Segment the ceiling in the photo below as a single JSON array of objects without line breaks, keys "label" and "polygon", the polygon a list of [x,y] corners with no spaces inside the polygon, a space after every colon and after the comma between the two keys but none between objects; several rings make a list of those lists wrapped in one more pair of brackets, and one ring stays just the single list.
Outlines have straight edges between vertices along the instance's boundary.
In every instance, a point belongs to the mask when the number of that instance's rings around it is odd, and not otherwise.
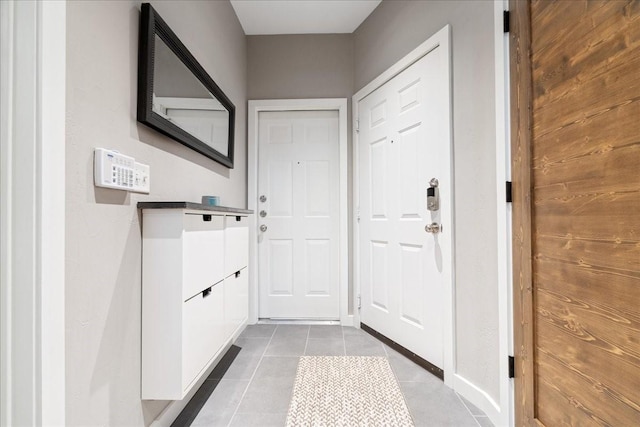
[{"label": "ceiling", "polygon": [[246,35],[253,35],[293,34],[352,33],[379,4],[382,0],[230,0]]}]

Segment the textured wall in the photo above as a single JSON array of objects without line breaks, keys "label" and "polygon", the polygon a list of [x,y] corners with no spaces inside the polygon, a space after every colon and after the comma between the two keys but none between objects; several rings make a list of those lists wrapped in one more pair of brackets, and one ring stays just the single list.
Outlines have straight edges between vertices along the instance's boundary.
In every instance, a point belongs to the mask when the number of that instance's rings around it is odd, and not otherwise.
[{"label": "textured wall", "polygon": [[248,62],[248,73],[247,90],[249,99],[292,98],[327,98],[350,97],[353,93],[353,46],[351,34],[325,34],[321,35],[289,35],[247,36]]},{"label": "textured wall", "polygon": [[[66,226],[67,424],[72,425],[142,426],[150,424],[168,402],[141,402],[140,395],[141,228],[136,203],[143,200],[178,200],[199,201],[202,194],[218,194],[226,206],[246,207],[246,38],[228,1],[159,1],[152,4],[237,107],[235,168],[230,170],[145,126],[136,122],[137,58],[140,1],[117,1],[76,1],[67,3],[67,75]],[[93,151],[95,147],[115,149],[151,166],[151,194],[143,195],[93,187]]]},{"label": "textured wall", "polygon": [[354,33],[355,91],[359,90],[389,67],[447,24],[452,26],[453,78],[453,117],[455,201],[455,246],[456,372],[489,394],[495,401],[499,403],[497,264],[495,170],[496,172],[493,19],[493,2],[484,0],[470,1],[421,1],[385,0]]}]

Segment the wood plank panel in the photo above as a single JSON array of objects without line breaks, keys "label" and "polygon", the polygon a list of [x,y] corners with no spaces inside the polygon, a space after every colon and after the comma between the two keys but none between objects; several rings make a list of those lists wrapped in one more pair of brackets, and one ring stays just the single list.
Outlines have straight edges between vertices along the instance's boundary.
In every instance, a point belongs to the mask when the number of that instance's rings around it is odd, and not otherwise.
[{"label": "wood plank panel", "polygon": [[[548,27],[554,28],[554,31],[535,31],[537,51],[537,55],[541,56],[545,54],[547,50],[556,46],[558,41],[562,38],[576,26],[580,24],[581,20],[585,19],[585,12],[593,13],[602,7],[608,0],[591,1],[583,0],[573,0],[572,2],[562,1],[537,1],[533,0],[531,6],[532,10],[532,14],[535,18],[535,28]],[[573,26],[566,25],[567,22],[573,22]]]},{"label": "wood plank panel", "polygon": [[531,106],[532,100],[530,18],[530,6],[528,1],[510,0],[509,5],[512,15],[509,45],[511,77],[510,81],[511,155],[513,202],[512,234],[514,339],[515,377],[515,424],[518,426],[534,424],[534,406],[533,307],[531,249]]},{"label": "wood plank panel", "polygon": [[[640,271],[637,266],[640,259],[640,245],[635,243],[625,244],[607,241],[572,240],[561,238],[537,235],[534,260],[545,259],[553,259],[564,263],[568,266],[573,266],[583,268],[598,268],[611,274],[638,279],[638,300],[640,303]],[[566,271],[566,281],[574,271]]]},{"label": "wood plank panel", "polygon": [[[514,176],[530,180],[528,188],[515,187],[525,195],[531,194],[529,228],[523,227],[527,203],[514,204],[514,293],[515,337],[523,368],[516,372],[516,425],[577,426],[605,425],[640,426],[640,0],[593,1],[579,0],[569,2],[534,0],[529,9],[521,4],[514,11],[516,24],[512,36],[512,52],[531,52],[529,71],[522,69],[523,60],[518,56],[512,63],[512,100],[519,106],[511,109],[516,121],[526,116],[522,109],[531,108],[529,135],[523,129],[512,133],[512,148],[528,147],[529,163],[524,163],[516,150],[512,165]],[[526,254],[528,234],[531,264],[528,271]],[[531,79],[528,90],[522,78],[527,75]]]},{"label": "wood plank panel", "polygon": [[[562,321],[541,316],[539,324],[541,339],[536,350],[536,367],[539,380],[536,385],[546,382],[551,382],[568,401],[561,405],[553,400],[544,404],[544,392],[538,388],[538,417],[543,418],[542,413],[552,407],[559,406],[550,411],[569,412],[577,407],[588,415],[596,414],[598,418],[605,420],[604,426],[636,426],[640,420],[640,408],[636,399],[637,389],[640,385],[636,378],[637,365],[622,361],[618,363],[610,363],[610,354],[598,347],[589,346],[587,351],[582,350],[584,341],[589,336],[577,334],[568,337],[564,334]],[[576,421],[568,425],[577,426],[586,426],[595,424]],[[555,426],[560,424],[556,418],[544,425]],[[595,363],[603,363],[603,369],[594,369]],[[558,346],[567,347],[567,351],[557,352]],[[630,376],[632,380],[628,381],[623,379]]]},{"label": "wood plank panel", "polygon": [[[602,241],[604,242],[613,240],[619,244],[637,244],[640,231],[640,226],[631,215],[609,215],[605,212],[600,212],[598,216],[603,220],[599,227],[593,227],[594,215],[586,215],[582,216],[578,214],[571,216],[560,214],[553,214],[547,215],[543,218],[538,218],[536,222],[536,233],[549,237],[563,238],[567,239],[568,244],[572,239],[581,240]],[[632,194],[634,205],[638,205],[638,209],[640,209],[640,203],[634,200],[638,198],[638,194]],[[600,197],[598,204],[606,202],[609,196]],[[550,209],[555,208],[547,206]]]},{"label": "wood plank panel", "polygon": [[[536,42],[536,54],[538,58],[549,60],[550,56],[564,52],[563,42],[571,41],[590,40],[591,32],[611,34],[610,27],[615,26],[625,29],[624,33],[629,34],[635,27],[628,29],[624,27],[628,20],[637,18],[640,3],[636,0],[572,0],[570,1],[533,1],[533,8],[536,21],[534,25],[537,30],[534,35]],[[543,27],[552,27],[554,31],[548,31]],[[606,22],[612,17],[617,20],[613,22]],[[619,20],[620,15],[624,16],[627,20]],[[578,57],[582,52],[576,52]],[[629,40],[634,41],[635,37]]]},{"label": "wood plank panel", "polygon": [[[614,192],[565,193],[565,188],[570,185],[566,183],[558,183],[543,189],[548,192],[545,197],[535,201],[537,209],[548,209],[548,215],[586,216],[605,221],[609,218],[624,218],[630,221],[626,230],[632,233],[639,225],[634,214],[638,207],[638,191]],[[577,200],[583,203],[573,203]],[[542,192],[543,188],[537,191]]]},{"label": "wood plank panel", "polygon": [[[556,98],[546,100],[534,98],[533,120],[534,124],[533,128],[536,133],[535,138],[546,134],[571,123],[576,123],[616,107],[630,103],[638,99],[637,89],[640,84],[640,75],[637,71],[640,67],[640,58],[636,53],[630,60],[620,64],[609,72],[592,78],[587,77],[583,82],[575,82],[576,90],[571,90]],[[615,73],[617,75],[628,75],[630,78],[620,79],[611,75]],[[608,93],[606,97],[598,96],[604,92]]]},{"label": "wood plank panel", "polygon": [[[593,303],[588,303],[583,300],[577,300],[574,295],[566,292],[558,293],[540,286],[554,286],[550,283],[540,284],[536,288],[536,295],[538,307],[537,320],[541,322],[546,322],[559,328],[556,332],[568,339],[568,336],[588,342],[587,351],[596,351],[610,353],[603,355],[611,361],[603,369],[599,369],[593,373],[599,377],[600,381],[616,383],[620,372],[616,371],[613,378],[607,376],[612,366],[622,364],[629,365],[636,369],[640,369],[640,347],[638,339],[638,320],[636,315],[613,309],[606,310],[600,301]],[[621,382],[619,386],[622,393],[633,397],[640,383],[640,378],[631,383]],[[547,350],[560,356],[565,354],[556,348],[550,346]],[[544,333],[538,343],[538,348],[544,348]],[[640,409],[640,401],[635,407]]]},{"label": "wood plank panel", "polygon": [[[535,42],[534,75],[534,94],[538,96],[547,91],[538,92],[538,88],[544,89],[553,88],[555,84],[566,85],[574,82],[572,78],[585,71],[592,73],[598,70],[598,66],[617,62],[619,54],[623,53],[629,43],[633,44],[636,39],[627,37],[634,27],[637,18],[638,0],[603,0],[595,1],[575,0],[571,2],[560,2],[534,1],[532,8],[534,12],[532,36]],[[544,4],[550,4],[550,7],[540,8]]]},{"label": "wood plank panel", "polygon": [[594,388],[588,386],[587,382],[577,374],[550,357],[550,353],[540,351],[536,354],[538,359],[537,366],[538,374],[542,379],[538,385],[538,409],[537,414],[538,418],[546,426],[589,426],[593,425],[604,426],[635,426],[637,421],[633,409],[625,410],[625,406]]},{"label": "wood plank panel", "polygon": [[640,164],[640,142],[607,151],[595,153],[587,157],[579,157],[556,163],[536,166],[534,162],[533,171],[535,185],[536,197],[544,198],[543,187],[558,183],[568,183],[566,193],[620,192],[638,190],[640,183],[640,174],[636,175],[630,173],[636,164]]},{"label": "wood plank panel", "polygon": [[565,427],[573,427],[593,424],[592,420],[583,412],[575,410],[576,403],[572,396],[568,395],[562,390],[551,380],[543,379],[538,386],[538,392],[539,398],[537,398],[539,408],[537,421],[544,426]]},{"label": "wood plank panel", "polygon": [[[637,367],[631,364],[623,362],[617,365],[613,364],[607,364],[604,376],[609,377],[603,380],[602,371],[594,371],[590,368],[594,365],[593,360],[608,360],[608,354],[604,352],[577,352],[569,353],[574,357],[569,357],[566,353],[560,354],[554,351],[549,351],[549,348],[563,343],[572,345],[575,350],[582,344],[576,339],[570,339],[566,342],[564,337],[553,333],[549,328],[544,331],[549,332],[548,337],[540,341],[544,344],[537,348],[537,356],[545,355],[548,363],[564,370],[540,381],[558,381],[558,385],[568,393],[580,393],[583,389],[588,390],[589,396],[584,400],[597,400],[592,406],[599,408],[598,401],[609,400],[608,404],[614,407],[614,411],[626,413],[626,418],[636,420],[638,417],[637,413],[639,409],[638,402],[633,399],[635,391],[631,387],[638,384],[621,383],[619,379],[625,375],[632,374]],[[565,385],[561,386],[559,378],[569,376],[573,385],[569,386]],[[603,408],[602,413],[611,413],[611,407]],[[621,390],[621,385],[626,388]],[[543,377],[542,372],[538,373]],[[552,328],[556,326],[548,326]]]},{"label": "wood plank panel", "polygon": [[[600,114],[575,123],[571,123],[554,130],[544,135],[540,135],[536,141],[537,150],[544,153],[544,157],[537,157],[533,159],[535,165],[555,164],[612,150],[629,145],[640,142],[640,116],[640,100],[636,100],[630,103],[606,111]],[[626,129],[626,132],[621,132],[620,129]]]},{"label": "wood plank panel", "polygon": [[[611,68],[628,61],[633,54],[632,50],[637,47],[637,41],[628,38],[628,33],[635,24],[632,19],[620,20],[619,15],[629,16],[631,4],[625,1],[614,1],[612,5],[602,2],[586,2],[583,10],[565,2],[557,2],[564,3],[571,20],[571,13],[579,13],[584,18],[577,21],[575,25],[565,25],[560,31],[544,32],[536,38],[536,61],[534,65],[533,77],[535,82],[534,93],[539,102],[561,97],[564,93],[576,89],[578,83],[611,71]],[[548,19],[538,17],[537,25],[547,25]],[[555,35],[548,43],[539,40],[550,34]],[[567,16],[555,14],[554,19],[566,20]],[[593,32],[598,33],[598,41],[589,36]],[[571,52],[570,56],[566,54],[567,50]]]},{"label": "wood plank panel", "polygon": [[[635,287],[637,283],[637,278],[612,274],[608,271],[596,267],[576,269],[572,271],[572,277],[568,279],[566,274],[567,264],[561,260],[547,258],[537,260],[536,277],[540,288],[549,289],[545,283],[561,283],[567,294],[576,295],[576,299],[585,301],[589,304],[599,304],[609,310],[615,309],[623,313],[623,316],[637,315],[638,305]],[[609,295],[605,302],[600,301],[603,294]]]}]

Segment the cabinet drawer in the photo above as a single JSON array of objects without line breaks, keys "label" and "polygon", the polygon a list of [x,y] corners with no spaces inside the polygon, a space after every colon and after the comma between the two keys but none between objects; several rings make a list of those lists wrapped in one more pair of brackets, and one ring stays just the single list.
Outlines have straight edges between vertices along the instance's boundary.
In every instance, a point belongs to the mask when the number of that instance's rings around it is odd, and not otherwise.
[{"label": "cabinet drawer", "polygon": [[183,246],[183,301],[224,279],[224,216],[193,214],[184,214]]},{"label": "cabinet drawer", "polygon": [[225,279],[225,325],[228,335],[235,333],[238,328],[248,320],[248,268],[244,268],[236,273],[231,275]]},{"label": "cabinet drawer", "polygon": [[225,342],[226,332],[224,328],[224,282],[219,282],[208,291],[202,292],[183,303],[182,379],[182,387],[184,391],[198,378],[200,373]]},{"label": "cabinet drawer", "polygon": [[240,270],[248,265],[248,246],[249,238],[248,217],[244,216],[225,216],[225,276],[230,275]]}]

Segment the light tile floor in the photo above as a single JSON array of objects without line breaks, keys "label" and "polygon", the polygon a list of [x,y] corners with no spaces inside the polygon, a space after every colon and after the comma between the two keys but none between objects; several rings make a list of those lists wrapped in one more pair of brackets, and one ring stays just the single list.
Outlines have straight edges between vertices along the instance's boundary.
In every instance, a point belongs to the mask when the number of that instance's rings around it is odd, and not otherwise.
[{"label": "light tile floor", "polygon": [[363,331],[355,328],[335,326],[258,324],[248,326],[235,343],[241,350],[193,422],[192,426],[258,426],[263,427],[284,426],[291,397],[299,355],[354,355],[387,357],[396,376],[416,426],[484,427],[493,425],[485,414],[445,385],[440,380],[406,358]]}]

